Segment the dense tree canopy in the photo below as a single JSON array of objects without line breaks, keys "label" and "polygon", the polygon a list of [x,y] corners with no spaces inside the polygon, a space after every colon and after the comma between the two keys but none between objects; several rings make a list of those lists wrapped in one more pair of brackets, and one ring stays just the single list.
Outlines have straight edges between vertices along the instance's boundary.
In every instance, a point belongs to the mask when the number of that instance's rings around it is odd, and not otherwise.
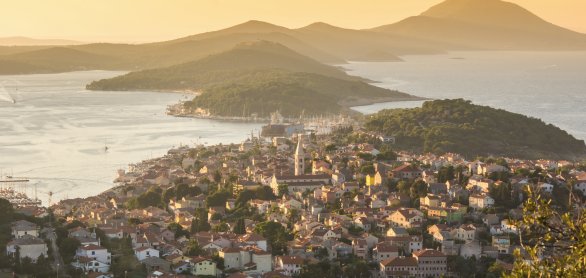
[{"label": "dense tree canopy", "polygon": [[471,157],[482,155],[495,155],[514,156],[522,158],[561,158],[573,160],[586,155],[586,146],[582,140],[577,140],[566,132],[550,124],[546,124],[541,120],[489,107],[474,105],[467,101],[460,99],[453,100],[438,100],[425,102],[421,108],[384,110],[373,115],[368,118],[366,124],[367,129],[395,137],[397,147],[435,153],[455,152]]}]

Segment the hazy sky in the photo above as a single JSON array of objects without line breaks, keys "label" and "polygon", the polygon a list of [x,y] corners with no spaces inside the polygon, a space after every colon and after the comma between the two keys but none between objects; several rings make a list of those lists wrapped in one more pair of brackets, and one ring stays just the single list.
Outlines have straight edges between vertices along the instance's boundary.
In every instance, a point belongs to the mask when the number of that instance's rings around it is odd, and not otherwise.
[{"label": "hazy sky", "polygon": [[[347,28],[368,28],[396,22],[406,17],[418,14],[442,0],[0,0],[0,37],[13,36],[26,36],[44,38],[58,38],[91,41],[120,41],[135,42],[164,40],[227,27],[252,19],[261,20],[288,27],[300,27],[316,21],[320,21]],[[581,32],[586,33],[586,0],[509,0],[524,7],[552,23]]]}]

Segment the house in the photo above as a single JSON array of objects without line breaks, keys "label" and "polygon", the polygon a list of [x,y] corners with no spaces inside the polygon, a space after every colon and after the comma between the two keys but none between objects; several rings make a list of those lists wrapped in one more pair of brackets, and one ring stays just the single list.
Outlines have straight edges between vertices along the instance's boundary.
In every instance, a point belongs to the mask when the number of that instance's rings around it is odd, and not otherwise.
[{"label": "house", "polygon": [[88,245],[80,246],[76,251],[75,260],[72,264],[74,268],[82,269],[85,272],[97,272],[106,273],[109,271],[111,263],[111,255],[106,248],[97,245],[92,244]]},{"label": "house", "polygon": [[163,259],[156,257],[148,257],[141,261],[140,261],[146,268],[148,272],[158,271],[162,271],[166,272],[171,270],[171,263]]},{"label": "house", "polygon": [[100,262],[111,264],[111,255],[106,248],[96,245],[91,244],[93,245],[89,245],[81,246],[76,250],[76,255],[74,255],[78,258],[81,257],[85,257],[94,259]]},{"label": "house", "polygon": [[222,248],[219,252],[219,256],[224,259],[224,265],[226,269],[238,269],[242,266],[241,253],[240,255],[241,249],[239,248]]},{"label": "house", "polygon": [[388,229],[386,235],[390,237],[399,236],[405,236],[409,235],[405,228],[399,227],[392,227]]},{"label": "house", "polygon": [[155,249],[151,247],[138,247],[140,248],[135,248],[134,251],[136,258],[140,261],[141,261],[149,257],[159,257],[159,250]]},{"label": "house", "polygon": [[251,253],[251,262],[255,264],[257,268],[249,270],[249,272],[253,272],[253,270],[257,273],[267,273],[271,271],[272,271],[272,257],[271,253],[263,250],[258,249],[254,249]]},{"label": "house", "polygon": [[268,250],[267,240],[262,236],[258,234],[254,233],[249,233],[240,237],[239,240],[240,242],[245,243],[249,245],[254,245],[261,249],[261,250],[266,251]]},{"label": "house", "polygon": [[405,164],[403,165],[398,167],[392,170],[391,171],[393,178],[398,179],[413,179],[421,177],[422,171],[414,166],[410,164]]},{"label": "house", "polygon": [[499,235],[494,235],[496,236],[492,236],[492,246],[497,248],[499,254],[509,254],[510,252],[511,240],[509,236]]},{"label": "house", "polygon": [[289,276],[293,276],[298,275],[301,271],[302,268],[305,263],[303,258],[294,256],[277,256],[275,262],[276,268],[282,270],[285,275]]},{"label": "house", "polygon": [[452,238],[468,242],[475,240],[477,229],[476,231],[476,227],[470,224],[465,225],[464,223],[457,228],[452,231]]},{"label": "house", "polygon": [[495,200],[491,197],[485,194],[474,194],[469,196],[469,206],[472,208],[477,209],[481,209],[488,208],[494,206]]},{"label": "house", "polygon": [[447,256],[443,253],[439,251],[430,249],[425,249],[413,253],[413,258],[415,258],[417,262],[418,266],[417,273],[416,277],[442,277],[447,271]]},{"label": "house", "polygon": [[340,235],[338,235],[331,230],[329,229],[323,228],[319,228],[314,230],[313,231],[311,234],[312,237],[317,237],[321,239],[321,240],[336,239],[340,238]]},{"label": "house", "polygon": [[29,235],[35,237],[39,237],[39,229],[37,225],[31,222],[24,220],[18,220],[20,221],[16,221],[11,224],[11,233],[14,238],[20,238]]},{"label": "house", "polygon": [[574,190],[580,191],[584,197],[585,195],[586,197],[586,172],[579,173],[581,174],[576,175],[576,182],[574,185]]},{"label": "house", "polygon": [[191,272],[193,275],[200,276],[217,276],[218,273],[217,266],[216,262],[209,258],[201,257],[195,257],[190,261],[191,267]]},{"label": "house", "polygon": [[380,270],[379,277],[390,277],[414,277],[417,275],[418,265],[416,258],[412,257],[395,257],[388,259],[384,260],[379,263],[380,267],[379,268]]},{"label": "house", "polygon": [[422,236],[416,235],[408,235],[410,236],[405,236],[385,237],[385,241],[392,245],[399,247],[403,252],[409,254],[422,249],[423,241]]},{"label": "house", "polygon": [[482,253],[482,248],[479,242],[477,241],[470,241],[460,246],[460,250],[459,255],[467,259],[474,257],[479,259]]},{"label": "house", "polygon": [[47,256],[48,249],[44,241],[38,238],[31,235],[24,235],[7,243],[6,248],[6,254],[13,256],[18,252],[21,259],[26,257],[30,258],[35,263],[40,256]]},{"label": "house", "polygon": [[373,258],[375,261],[380,263],[381,261],[386,260],[400,256],[399,255],[399,249],[398,247],[386,242],[382,242],[377,244],[373,250]]},{"label": "house", "polygon": [[368,254],[368,247],[367,243],[365,239],[359,239],[361,238],[352,240],[352,242],[353,252],[355,256],[362,259],[366,259],[366,258]]},{"label": "house", "polygon": [[423,213],[417,210],[413,209],[399,209],[388,216],[388,220],[389,220],[392,226],[396,227],[413,228],[420,227],[423,220]]}]

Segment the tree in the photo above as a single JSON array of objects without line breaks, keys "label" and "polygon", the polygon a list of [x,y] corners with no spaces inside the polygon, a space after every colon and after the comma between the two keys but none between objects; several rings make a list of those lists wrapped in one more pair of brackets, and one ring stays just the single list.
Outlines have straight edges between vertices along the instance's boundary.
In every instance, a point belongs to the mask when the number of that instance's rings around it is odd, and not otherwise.
[{"label": "tree", "polygon": [[236,234],[240,234],[241,235],[246,234],[246,231],[245,222],[244,218],[239,218],[236,222],[233,232]]},{"label": "tree", "polygon": [[282,197],[284,195],[289,193],[288,190],[288,185],[286,184],[278,184],[278,197]]},{"label": "tree", "polygon": [[412,183],[410,190],[410,196],[412,199],[416,199],[420,197],[425,197],[427,194],[427,184],[422,180],[416,180],[416,181]]},{"label": "tree", "polygon": [[245,206],[248,202],[256,197],[256,195],[254,191],[249,190],[245,190],[241,192],[240,193],[236,199],[235,204],[236,207],[239,208]]},{"label": "tree", "polygon": [[208,207],[221,206],[225,206],[227,199],[230,198],[230,193],[226,191],[218,191],[211,195],[210,195],[206,198],[206,202]]},{"label": "tree", "polygon": [[273,191],[271,187],[267,186],[260,186],[256,191],[256,198],[262,200],[275,200],[276,198]]},{"label": "tree", "polygon": [[268,221],[260,223],[255,227],[254,231],[259,234],[266,238],[268,244],[271,248],[273,255],[281,255],[286,253],[287,242],[293,239],[293,237],[280,223]]},{"label": "tree", "polygon": [[0,199],[0,225],[5,224],[12,222],[14,213],[14,209],[12,205],[8,200],[1,198]]},{"label": "tree", "polygon": [[82,246],[81,245],[80,241],[74,238],[70,238],[68,237],[62,239],[59,244],[59,252],[65,263],[70,263],[72,260],[78,247]]},{"label": "tree", "polygon": [[183,227],[177,223],[173,222],[175,223],[168,224],[167,229],[173,232],[174,232],[174,234],[175,238],[179,238],[183,236],[188,236],[189,234],[189,232],[183,229]]},{"label": "tree", "polygon": [[527,256],[533,263],[527,264],[521,255],[521,250],[517,249],[514,253],[516,260],[511,274],[505,275],[507,277],[586,277],[586,215],[583,209],[573,210],[563,213],[553,210],[550,205],[551,201],[547,201],[527,187],[528,197],[523,206],[523,219],[514,223],[520,228],[519,239]]},{"label": "tree", "polygon": [[366,262],[362,261],[355,261],[349,264],[343,268],[343,273],[348,277],[365,278],[369,278],[372,276],[370,270]]},{"label": "tree", "polygon": [[374,167],[371,163],[370,165],[366,165],[361,167],[360,172],[365,175],[374,175],[376,172]]},{"label": "tree", "polygon": [[203,254],[203,251],[199,245],[197,241],[198,240],[193,239],[188,242],[188,243],[184,254],[187,256],[198,256]]}]

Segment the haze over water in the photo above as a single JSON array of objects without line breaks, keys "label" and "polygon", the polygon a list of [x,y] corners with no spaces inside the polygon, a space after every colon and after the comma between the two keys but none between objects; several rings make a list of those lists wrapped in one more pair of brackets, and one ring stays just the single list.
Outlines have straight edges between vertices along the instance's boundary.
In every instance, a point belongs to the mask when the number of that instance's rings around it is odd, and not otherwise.
[{"label": "haze over water", "polygon": [[[379,82],[377,86],[398,90],[418,96],[436,99],[453,98],[462,98],[470,100],[476,104],[485,105],[538,118],[562,128],[577,138],[586,140],[586,52],[506,52],[488,51],[486,52],[457,52],[444,55],[418,55],[402,57],[404,62],[377,63],[355,62],[343,66],[350,74],[362,76]],[[354,108],[363,113],[372,113],[385,108],[406,108],[420,106],[422,102],[376,104]]]}]

